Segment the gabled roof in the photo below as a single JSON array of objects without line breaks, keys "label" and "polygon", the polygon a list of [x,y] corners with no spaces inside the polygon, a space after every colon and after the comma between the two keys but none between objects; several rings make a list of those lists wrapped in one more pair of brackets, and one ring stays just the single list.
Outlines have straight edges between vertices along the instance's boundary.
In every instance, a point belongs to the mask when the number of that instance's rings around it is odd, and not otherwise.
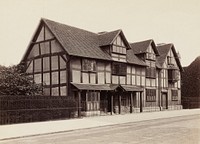
[{"label": "gabled roof", "polygon": [[132,43],[130,44],[132,49],[133,49],[134,53],[136,54],[145,53],[146,52],[148,47],[150,46],[148,45],[152,45],[152,47],[156,55],[159,55],[159,53],[156,47],[154,40],[150,39],[148,40],[143,41]]},{"label": "gabled roof", "polygon": [[103,46],[110,45],[117,35],[120,35],[118,34],[122,31],[120,30],[114,30],[116,31],[106,32],[99,34],[99,46]]},{"label": "gabled roof", "polygon": [[122,30],[120,29],[121,30],[110,31],[112,32],[107,32],[100,34],[99,35],[99,46],[104,46],[111,45],[117,37],[118,36],[120,35],[122,37],[123,41],[128,49],[131,49],[131,47],[129,43],[126,39],[124,35]]},{"label": "gabled roof", "polygon": [[55,36],[64,48],[69,55],[85,57],[98,59],[111,60],[111,57],[100,48],[99,45],[98,34],[97,34],[81,29],[70,26],[45,19],[42,19],[43,22],[47,25],[50,30]]},{"label": "gabled roof", "polygon": [[127,62],[130,63],[138,65],[147,66],[145,62],[139,59],[134,53],[132,49],[128,50],[127,51]]},{"label": "gabled roof", "polygon": [[[26,59],[31,49],[31,45],[36,41],[37,34],[40,29],[43,25],[45,25],[53,35],[58,42],[62,47],[62,48],[66,53],[67,55],[83,57],[87,58],[91,58],[105,60],[113,61],[111,56],[106,52],[102,46],[106,46],[112,44],[116,38],[116,37],[120,35],[124,41],[128,49],[132,49],[125,37],[122,31],[123,30],[118,30],[101,34],[99,34],[91,32],[81,29],[70,26],[53,21],[46,19],[42,18],[30,44],[23,58],[22,57],[22,61]],[[136,57],[134,53],[128,53],[127,56],[127,62],[133,64],[144,66],[146,66],[146,65],[143,61]]]},{"label": "gabled roof", "polygon": [[160,66],[164,66],[163,65],[167,57],[168,53],[170,50],[171,48],[172,50],[172,51],[175,57],[175,59],[177,63],[177,65],[178,65],[180,70],[182,71],[183,69],[180,62],[179,58],[176,52],[175,48],[173,44],[161,44],[163,45],[158,45],[157,48],[160,54],[161,55],[157,57],[157,60],[160,65]]}]

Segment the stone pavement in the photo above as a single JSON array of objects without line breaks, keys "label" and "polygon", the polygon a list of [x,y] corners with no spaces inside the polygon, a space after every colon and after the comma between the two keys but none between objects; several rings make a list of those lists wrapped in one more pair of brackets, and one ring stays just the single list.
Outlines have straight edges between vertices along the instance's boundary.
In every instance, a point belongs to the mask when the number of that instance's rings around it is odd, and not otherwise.
[{"label": "stone pavement", "polygon": [[0,141],[4,139],[10,139],[20,137],[30,136],[37,135],[53,133],[68,131],[70,131],[80,129],[99,127],[104,126],[113,125],[132,122],[144,121],[149,120],[166,118],[182,116],[193,115],[199,115],[200,113],[200,109],[194,109],[190,110],[186,109],[186,110],[163,111],[158,112],[138,113],[129,114],[121,115],[115,115],[92,117],[86,117],[78,119],[63,120],[53,121],[42,122],[28,123],[21,124],[5,125],[0,126]]}]

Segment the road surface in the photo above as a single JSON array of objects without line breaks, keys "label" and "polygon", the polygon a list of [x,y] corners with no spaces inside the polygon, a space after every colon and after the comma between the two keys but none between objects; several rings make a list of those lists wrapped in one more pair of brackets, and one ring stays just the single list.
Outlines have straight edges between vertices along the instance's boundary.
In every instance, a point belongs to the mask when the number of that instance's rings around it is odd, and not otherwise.
[{"label": "road surface", "polygon": [[189,116],[185,116],[162,119],[152,120],[139,122],[129,123],[111,126],[102,127],[87,129],[78,130],[66,132],[62,132],[53,134],[42,135],[38,136],[33,136],[21,138],[0,141],[0,144],[141,144],[196,144],[200,144],[200,115],[191,115]]}]

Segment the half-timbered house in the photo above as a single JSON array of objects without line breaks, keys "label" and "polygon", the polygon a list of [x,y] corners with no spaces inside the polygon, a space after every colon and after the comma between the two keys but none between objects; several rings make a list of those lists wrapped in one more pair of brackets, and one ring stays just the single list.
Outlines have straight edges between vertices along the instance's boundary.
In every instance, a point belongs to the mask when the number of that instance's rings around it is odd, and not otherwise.
[{"label": "half-timbered house", "polygon": [[[163,108],[167,108],[172,105],[181,108],[180,97],[180,78],[174,77],[174,75],[178,73],[182,69],[173,45],[166,49],[165,46],[156,46],[153,40],[130,44],[127,40],[122,30],[118,30],[110,32],[105,32],[95,33],[45,19],[41,19],[41,20],[22,60],[25,65],[27,74],[33,77],[36,83],[41,83],[44,87],[44,95],[57,96],[70,96],[76,98],[79,107],[82,108],[77,112],[82,115],[105,114],[116,114],[137,112],[162,110]],[[172,60],[173,64],[169,62]]]}]

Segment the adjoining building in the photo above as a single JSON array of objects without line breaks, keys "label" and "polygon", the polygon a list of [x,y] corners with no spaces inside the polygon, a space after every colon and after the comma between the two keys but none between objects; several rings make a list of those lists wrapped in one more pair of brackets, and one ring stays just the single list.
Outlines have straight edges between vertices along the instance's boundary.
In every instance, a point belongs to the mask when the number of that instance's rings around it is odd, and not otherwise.
[{"label": "adjoining building", "polygon": [[200,108],[200,56],[196,58],[188,67],[184,67],[184,72],[182,74],[182,100],[183,108]]},{"label": "adjoining building", "polygon": [[116,114],[137,112],[150,111],[158,111],[168,109],[182,109],[181,100],[180,72],[182,71],[182,67],[174,46],[173,44],[165,44],[156,46],[155,42],[152,40],[148,40],[135,43],[129,43],[126,38],[122,30],[118,30],[110,32],[95,33],[42,18],[22,60],[22,62],[26,64],[26,72],[33,77],[36,83],[42,83],[44,86],[44,94],[52,96],[70,96],[76,98],[77,101],[81,110],[78,114],[89,115],[111,114],[116,113]]}]

